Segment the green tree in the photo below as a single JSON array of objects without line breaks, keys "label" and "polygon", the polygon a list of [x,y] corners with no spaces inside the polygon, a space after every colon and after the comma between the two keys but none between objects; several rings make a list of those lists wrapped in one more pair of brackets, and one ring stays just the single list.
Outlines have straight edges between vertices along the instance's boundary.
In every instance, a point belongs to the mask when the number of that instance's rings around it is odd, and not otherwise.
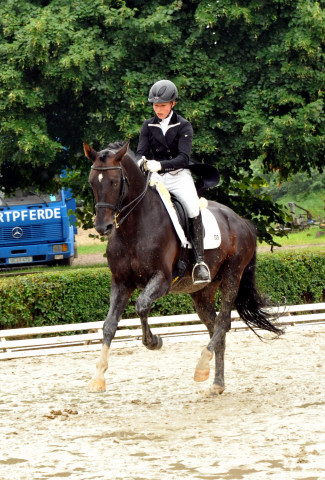
[{"label": "green tree", "polygon": [[324,162],[324,59],[325,15],[320,3],[309,0],[218,0],[165,1],[126,0],[2,0],[0,24],[0,107],[1,115],[0,142],[1,184],[6,189],[27,185],[43,187],[64,167],[71,168],[70,182],[76,194],[87,200],[89,196],[87,181],[89,166],[82,153],[82,141],[86,140],[97,148],[104,148],[111,140],[130,139],[132,148],[136,148],[138,133],[144,119],[152,112],[146,100],[150,85],[163,77],[173,80],[178,85],[180,100],[177,110],[193,123],[194,130],[193,159],[217,165],[223,182],[208,195],[228,205],[257,223],[261,238],[267,238],[266,225],[281,220],[281,208],[259,190],[265,179],[253,172],[252,162],[258,160],[265,172],[276,169],[282,178],[300,171],[322,170]]}]

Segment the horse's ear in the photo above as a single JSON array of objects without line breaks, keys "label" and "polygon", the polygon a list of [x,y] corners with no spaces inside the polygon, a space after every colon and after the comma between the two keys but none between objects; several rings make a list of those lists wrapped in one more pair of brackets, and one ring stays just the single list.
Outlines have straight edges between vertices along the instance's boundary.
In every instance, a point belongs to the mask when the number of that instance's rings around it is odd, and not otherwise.
[{"label": "horse's ear", "polygon": [[85,141],[83,144],[83,145],[85,156],[94,162],[96,158],[97,154],[95,150],[90,147]]},{"label": "horse's ear", "polygon": [[129,146],[129,141],[122,146],[120,150],[118,150],[115,156],[114,160],[117,161],[121,161],[126,154]]}]

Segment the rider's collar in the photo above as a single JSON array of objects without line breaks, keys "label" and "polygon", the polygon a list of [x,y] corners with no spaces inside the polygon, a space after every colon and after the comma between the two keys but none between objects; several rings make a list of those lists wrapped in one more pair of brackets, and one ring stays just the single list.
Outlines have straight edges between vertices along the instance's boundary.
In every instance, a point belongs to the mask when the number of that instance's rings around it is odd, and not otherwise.
[{"label": "rider's collar", "polygon": [[165,118],[161,120],[159,120],[159,123],[162,125],[168,125],[171,118],[173,114],[173,110],[171,110],[170,114]]}]

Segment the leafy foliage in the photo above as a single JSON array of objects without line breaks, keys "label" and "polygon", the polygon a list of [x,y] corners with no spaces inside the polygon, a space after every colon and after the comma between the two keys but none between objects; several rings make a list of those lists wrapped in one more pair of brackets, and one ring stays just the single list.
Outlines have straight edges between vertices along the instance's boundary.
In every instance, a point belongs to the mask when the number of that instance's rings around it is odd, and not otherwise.
[{"label": "leafy foliage", "polygon": [[[69,270],[21,277],[7,278],[0,279],[0,329],[72,323],[78,323],[86,321],[99,321],[105,318],[109,308],[111,277],[109,270],[103,267]],[[325,256],[318,254],[300,254],[296,252],[292,254],[276,254],[259,255],[257,267],[257,283],[261,293],[270,297],[271,303],[281,303],[296,304],[318,302],[324,301],[325,297]],[[189,295],[176,295],[170,294],[157,300],[153,306],[149,316],[186,314],[194,312],[192,301]],[[137,290],[131,297],[123,315],[124,319],[136,317],[134,306],[139,293]],[[216,310],[220,307],[219,293],[216,297]]]},{"label": "leafy foliage", "polygon": [[258,259],[258,268],[257,275],[259,288],[266,294],[269,295],[273,302],[293,304],[321,302],[325,300],[325,287],[324,283],[325,273],[325,256],[309,253],[299,254],[295,252],[283,254],[260,255]]},{"label": "leafy foliage", "polygon": [[[193,159],[218,165],[222,178],[222,184],[208,195],[231,206],[257,224],[261,238],[269,238],[266,229],[267,224],[281,221],[282,209],[259,191],[260,177],[254,175],[251,165],[253,160],[259,160],[265,172],[276,169],[282,178],[299,171],[322,170],[324,161],[324,51],[325,13],[320,3],[309,0],[241,0],[237,2],[198,0],[187,2],[179,0],[47,0],[10,0],[2,3],[0,23],[0,108],[2,120],[0,130],[1,186],[8,190],[17,187],[49,185],[62,169],[69,166],[74,193],[84,199],[86,206],[91,204],[91,195],[87,186],[88,164],[82,153],[82,141],[86,140],[96,148],[104,148],[111,140],[129,139],[135,149],[141,123],[152,113],[146,98],[152,82],[165,77],[172,80],[178,85],[180,100],[177,110],[193,123],[194,130]],[[88,225],[92,214],[84,210],[88,216],[85,220]]]}]

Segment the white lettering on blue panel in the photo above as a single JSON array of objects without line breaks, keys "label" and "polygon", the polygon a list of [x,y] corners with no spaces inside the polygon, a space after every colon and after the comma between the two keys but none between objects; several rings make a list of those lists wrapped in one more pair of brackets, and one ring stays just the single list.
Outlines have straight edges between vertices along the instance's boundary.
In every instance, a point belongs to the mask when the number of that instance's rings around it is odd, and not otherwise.
[{"label": "white lettering on blue panel", "polygon": [[49,208],[34,210],[36,209],[24,210],[12,210],[4,211],[0,212],[0,223],[11,222],[23,222],[26,220],[32,221],[43,220],[48,220],[53,218],[57,219],[61,219],[61,210],[59,206],[53,209]]},{"label": "white lettering on blue panel", "polygon": [[51,219],[53,216],[53,210],[51,209],[45,209],[45,215],[46,219]]}]

